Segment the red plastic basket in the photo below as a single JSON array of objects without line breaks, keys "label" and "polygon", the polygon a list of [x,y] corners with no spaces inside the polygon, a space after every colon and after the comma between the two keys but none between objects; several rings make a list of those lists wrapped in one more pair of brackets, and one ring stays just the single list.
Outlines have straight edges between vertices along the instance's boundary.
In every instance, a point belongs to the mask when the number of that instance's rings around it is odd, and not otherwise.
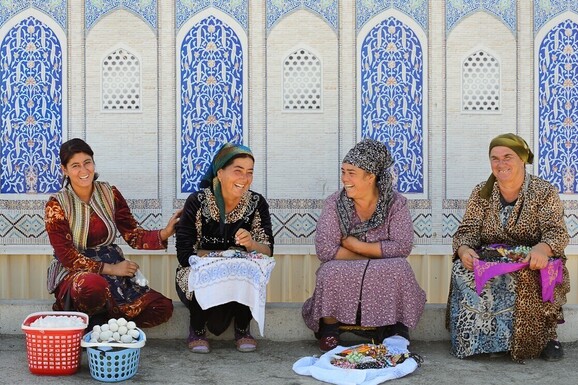
[{"label": "red plastic basket", "polygon": [[31,327],[30,325],[39,318],[47,316],[76,316],[82,318],[87,326],[89,318],[87,314],[79,312],[38,312],[28,315],[22,325],[22,329],[26,336],[26,342],[28,365],[31,373],[43,375],[68,375],[76,373],[80,365],[81,355],[82,350],[80,345],[83,333],[86,327],[80,328],[61,327],[45,328]]}]

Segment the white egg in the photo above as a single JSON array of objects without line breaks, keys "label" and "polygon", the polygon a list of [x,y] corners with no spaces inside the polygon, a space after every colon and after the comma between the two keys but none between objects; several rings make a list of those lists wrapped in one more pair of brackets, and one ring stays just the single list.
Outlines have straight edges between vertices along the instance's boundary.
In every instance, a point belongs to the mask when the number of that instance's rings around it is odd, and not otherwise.
[{"label": "white egg", "polygon": [[132,329],[128,331],[128,333],[132,338],[137,339],[139,338],[140,334],[140,332],[139,331],[135,329]]},{"label": "white egg", "polygon": [[101,330],[101,329],[100,325],[94,325],[93,330],[91,331],[96,332],[100,332]]},{"label": "white egg", "polygon": [[100,332],[93,331],[91,334],[91,339],[96,339],[97,341],[100,337]]},{"label": "white egg", "polygon": [[107,342],[112,337],[113,333],[109,330],[105,331],[103,331],[100,335],[100,340],[104,342]]},{"label": "white egg", "polygon": [[118,332],[114,332],[112,336],[113,339],[118,342],[119,340],[120,342],[120,334]]},{"label": "white egg", "polygon": [[126,326],[127,324],[127,320],[124,318],[119,318],[117,321],[118,325],[121,326]]},{"label": "white egg", "polygon": [[118,330],[119,327],[117,323],[111,323],[113,324],[109,324],[109,330],[113,332],[119,331]]},{"label": "white egg", "polygon": [[91,337],[90,342],[93,343],[97,343],[99,342],[98,338],[94,338],[94,337],[95,336]]},{"label": "white egg", "polygon": [[113,324],[117,324],[117,320],[114,318],[112,318],[108,320],[108,324],[110,325]]},{"label": "white egg", "polygon": [[128,324],[126,325],[129,330],[137,328],[136,327],[136,325],[134,321],[130,321],[126,323]]},{"label": "white egg", "polygon": [[133,339],[130,335],[126,334],[121,336],[121,342],[126,343],[130,343],[134,340]]},{"label": "white egg", "polygon": [[108,324],[103,324],[101,327],[101,331],[103,332],[105,331],[109,331],[110,327]]},{"label": "white egg", "polygon": [[126,335],[128,331],[128,328],[125,326],[119,326],[118,328],[118,332],[122,337],[122,335]]}]

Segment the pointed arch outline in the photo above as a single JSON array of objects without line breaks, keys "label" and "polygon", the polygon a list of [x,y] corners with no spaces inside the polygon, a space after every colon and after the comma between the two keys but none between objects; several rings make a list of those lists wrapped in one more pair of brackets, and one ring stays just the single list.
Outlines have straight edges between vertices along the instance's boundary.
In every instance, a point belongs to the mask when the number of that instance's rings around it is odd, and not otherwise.
[{"label": "pointed arch outline", "polygon": [[[534,39],[534,77],[535,81],[534,86],[536,90],[534,94],[534,106],[535,110],[534,117],[534,145],[535,161],[533,165],[533,172],[551,183],[559,189],[561,200],[575,200],[578,192],[578,185],[575,180],[578,176],[578,167],[571,167],[564,171],[559,171],[567,173],[567,184],[572,183],[573,191],[565,191],[565,175],[560,174],[558,181],[554,181],[549,178],[550,171],[549,158],[543,156],[541,144],[546,139],[542,134],[545,132],[554,131],[548,116],[546,116],[546,120],[542,120],[543,112],[550,112],[545,109],[550,108],[554,109],[559,108],[555,103],[553,106],[547,102],[541,103],[546,94],[550,93],[548,86],[542,91],[541,77],[543,74],[541,71],[541,52],[544,41],[553,31],[553,30],[569,20],[577,27],[575,31],[576,36],[578,36],[578,13],[571,11],[565,11],[549,19],[536,33]],[[567,162],[567,165],[578,165],[578,148],[575,147],[578,142],[578,132],[572,138],[574,142],[575,152]],[[578,115],[573,118],[574,129],[569,132],[577,132],[576,127],[578,127]],[[556,143],[552,147],[552,152],[560,150],[555,149]],[[555,111],[550,111],[554,113],[556,117]],[[574,87],[578,86],[577,82]]]},{"label": "pointed arch outline", "polygon": [[[15,14],[7,20],[4,24],[0,26],[0,50],[8,33],[22,22],[31,17],[43,24],[52,31],[60,44],[61,56],[61,65],[60,69],[61,81],[61,97],[60,136],[59,141],[54,142],[53,154],[58,158],[58,154],[61,143],[67,138],[68,131],[68,48],[66,32],[60,24],[49,15],[42,11],[34,7],[30,7]],[[0,186],[0,197],[12,200],[35,201],[45,201],[53,192],[39,192],[34,194],[16,193],[1,193],[2,186]],[[57,173],[59,177],[58,183],[61,183],[61,176],[59,159],[57,159]],[[0,147],[0,159],[3,157],[2,152],[2,147]],[[0,127],[1,133],[5,127]]]},{"label": "pointed arch outline", "polygon": [[[187,165],[183,157],[183,150],[184,146],[183,141],[183,102],[182,91],[183,87],[182,76],[182,51],[184,40],[194,27],[208,18],[213,17],[231,29],[240,44],[242,71],[241,80],[242,84],[241,97],[241,121],[235,124],[240,126],[241,134],[240,142],[243,144],[248,144],[249,136],[247,125],[248,121],[248,110],[249,106],[248,93],[248,36],[240,23],[226,13],[214,7],[209,7],[191,17],[185,22],[177,32],[175,41],[176,55],[176,100],[177,104],[176,115],[177,144],[176,159],[178,169],[177,184],[177,199],[185,198],[190,194],[189,190],[183,191],[184,169]],[[197,155],[200,155],[200,149],[196,148]],[[218,148],[213,148],[213,152],[216,152]],[[189,168],[193,167],[189,160]],[[205,159],[205,163],[209,161],[209,159]]]},{"label": "pointed arch outline", "polygon": [[[123,42],[114,45],[105,50],[101,56],[100,65],[101,66],[100,79],[101,92],[100,97],[100,112],[107,113],[143,113],[142,98],[143,94],[142,89],[143,89],[142,56],[134,49],[127,44]],[[123,50],[132,55],[138,60],[138,90],[136,91],[139,101],[138,108],[132,109],[108,109],[104,107],[104,99],[105,85],[104,81],[105,75],[104,63],[107,57],[120,50]]]},{"label": "pointed arch outline", "polygon": [[[461,109],[461,113],[466,114],[477,114],[481,113],[486,114],[501,114],[502,112],[501,104],[503,100],[502,95],[502,64],[500,56],[496,52],[490,48],[486,46],[481,45],[477,45],[466,52],[466,54],[462,57],[460,69],[461,70],[460,79],[461,100],[460,103]],[[494,59],[495,59],[498,64],[499,75],[498,100],[498,111],[472,111],[464,110],[463,105],[464,88],[463,90],[464,82],[463,73],[464,69],[464,65],[467,59],[480,52],[483,52]]]},{"label": "pointed arch outline", "polygon": [[[295,45],[289,49],[285,51],[282,62],[280,66],[282,83],[282,93],[281,102],[282,100],[281,111],[284,113],[323,113],[324,109],[323,102],[323,61],[319,52],[306,44],[300,43]],[[320,68],[320,77],[319,79],[320,83],[318,88],[320,97],[320,109],[315,109],[309,110],[303,109],[287,110],[284,108],[285,92],[285,63],[288,57],[293,54],[300,50],[305,50],[312,55],[318,60]]]},{"label": "pointed arch outline", "polygon": [[[421,132],[421,154],[421,191],[404,191],[404,188],[398,190],[411,199],[427,199],[429,194],[429,153],[428,144],[429,140],[428,123],[429,112],[428,111],[428,91],[429,87],[428,82],[428,45],[427,34],[417,22],[402,12],[396,9],[390,8],[378,14],[369,20],[360,30],[357,36],[356,45],[356,59],[357,63],[356,67],[357,87],[357,117],[356,142],[363,138],[363,105],[362,101],[363,97],[362,76],[363,69],[362,56],[364,48],[364,42],[371,32],[382,23],[390,18],[394,18],[412,30],[421,47],[422,58],[421,81]],[[396,159],[396,164],[392,167],[396,173],[399,165]],[[399,179],[399,175],[394,175],[394,181]]]}]

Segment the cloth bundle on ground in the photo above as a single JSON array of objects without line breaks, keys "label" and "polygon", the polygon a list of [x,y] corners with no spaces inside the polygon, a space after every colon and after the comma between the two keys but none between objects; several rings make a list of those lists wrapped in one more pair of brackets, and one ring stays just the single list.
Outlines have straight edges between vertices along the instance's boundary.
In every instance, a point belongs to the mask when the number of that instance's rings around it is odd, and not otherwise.
[{"label": "cloth bundle on ground", "polygon": [[[320,381],[337,385],[376,385],[394,379],[403,377],[415,371],[422,362],[415,354],[394,366],[375,369],[346,369],[333,365],[331,361],[340,353],[347,349],[351,349],[351,347],[338,346],[319,357],[303,357],[296,361],[293,366],[293,371],[300,375],[310,376]],[[383,344],[387,348],[388,354],[410,354],[408,349],[409,341],[402,337],[398,336],[395,336],[384,339]]]},{"label": "cloth bundle on ground", "polygon": [[189,291],[193,291],[201,308],[205,309],[231,302],[237,302],[249,307],[252,315],[259,327],[260,336],[264,335],[266,292],[266,287],[275,264],[274,258],[258,253],[250,253],[234,250],[227,250],[219,252],[212,252],[202,258],[194,254],[188,259],[191,267],[188,281]]}]

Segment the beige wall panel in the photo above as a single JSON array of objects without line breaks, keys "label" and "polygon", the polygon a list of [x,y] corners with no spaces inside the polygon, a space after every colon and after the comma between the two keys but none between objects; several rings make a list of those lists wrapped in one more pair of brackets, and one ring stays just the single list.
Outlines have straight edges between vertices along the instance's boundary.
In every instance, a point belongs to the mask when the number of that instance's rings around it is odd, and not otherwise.
[{"label": "beige wall panel", "polygon": [[[450,34],[447,40],[447,70],[446,74],[447,100],[446,166],[447,184],[446,197],[450,199],[467,199],[473,187],[487,178],[491,171],[487,151],[490,140],[495,136],[504,133],[516,131],[516,41],[510,30],[496,18],[484,12],[478,12],[461,21]],[[479,50],[485,51],[499,61],[501,73],[500,104],[500,112],[462,112],[462,65],[465,59]]]},{"label": "beige wall panel", "polygon": [[[158,152],[158,139],[157,117],[158,113],[157,86],[157,42],[156,35],[146,23],[132,13],[122,10],[117,10],[101,19],[89,32],[86,42],[86,139],[95,152],[95,160],[98,172],[102,175],[102,179],[119,187],[125,197],[133,199],[156,199],[159,195],[157,182],[159,165]],[[126,49],[140,59],[141,86],[140,91],[141,107],[140,112],[102,112],[101,88],[102,66],[103,59],[119,48]]]},{"label": "beige wall panel", "polygon": [[[267,40],[267,198],[300,199],[322,199],[337,190],[339,173],[338,134],[338,50],[337,35],[322,19],[305,10],[299,10],[281,20],[270,33]],[[283,63],[285,58],[300,48],[306,48],[320,59],[322,68],[322,112],[283,112]]]},{"label": "beige wall panel", "polygon": [[[0,255],[0,299],[50,299],[54,297],[46,291],[46,269],[52,257],[51,255],[6,255]],[[275,257],[276,263],[267,290],[267,302],[303,302],[311,296],[315,287],[315,274],[320,262],[315,255],[280,254]],[[451,256],[442,254],[412,254],[408,260],[414,271],[417,281],[427,294],[427,302],[431,304],[446,304],[451,273]],[[135,254],[130,256],[127,252],[126,257],[137,262],[148,279],[151,287],[178,302],[174,282],[177,260],[174,254]],[[578,282],[578,254],[568,256],[567,267],[570,273],[570,282]],[[572,284],[572,289],[567,297],[567,304],[578,304],[578,289]]]}]

